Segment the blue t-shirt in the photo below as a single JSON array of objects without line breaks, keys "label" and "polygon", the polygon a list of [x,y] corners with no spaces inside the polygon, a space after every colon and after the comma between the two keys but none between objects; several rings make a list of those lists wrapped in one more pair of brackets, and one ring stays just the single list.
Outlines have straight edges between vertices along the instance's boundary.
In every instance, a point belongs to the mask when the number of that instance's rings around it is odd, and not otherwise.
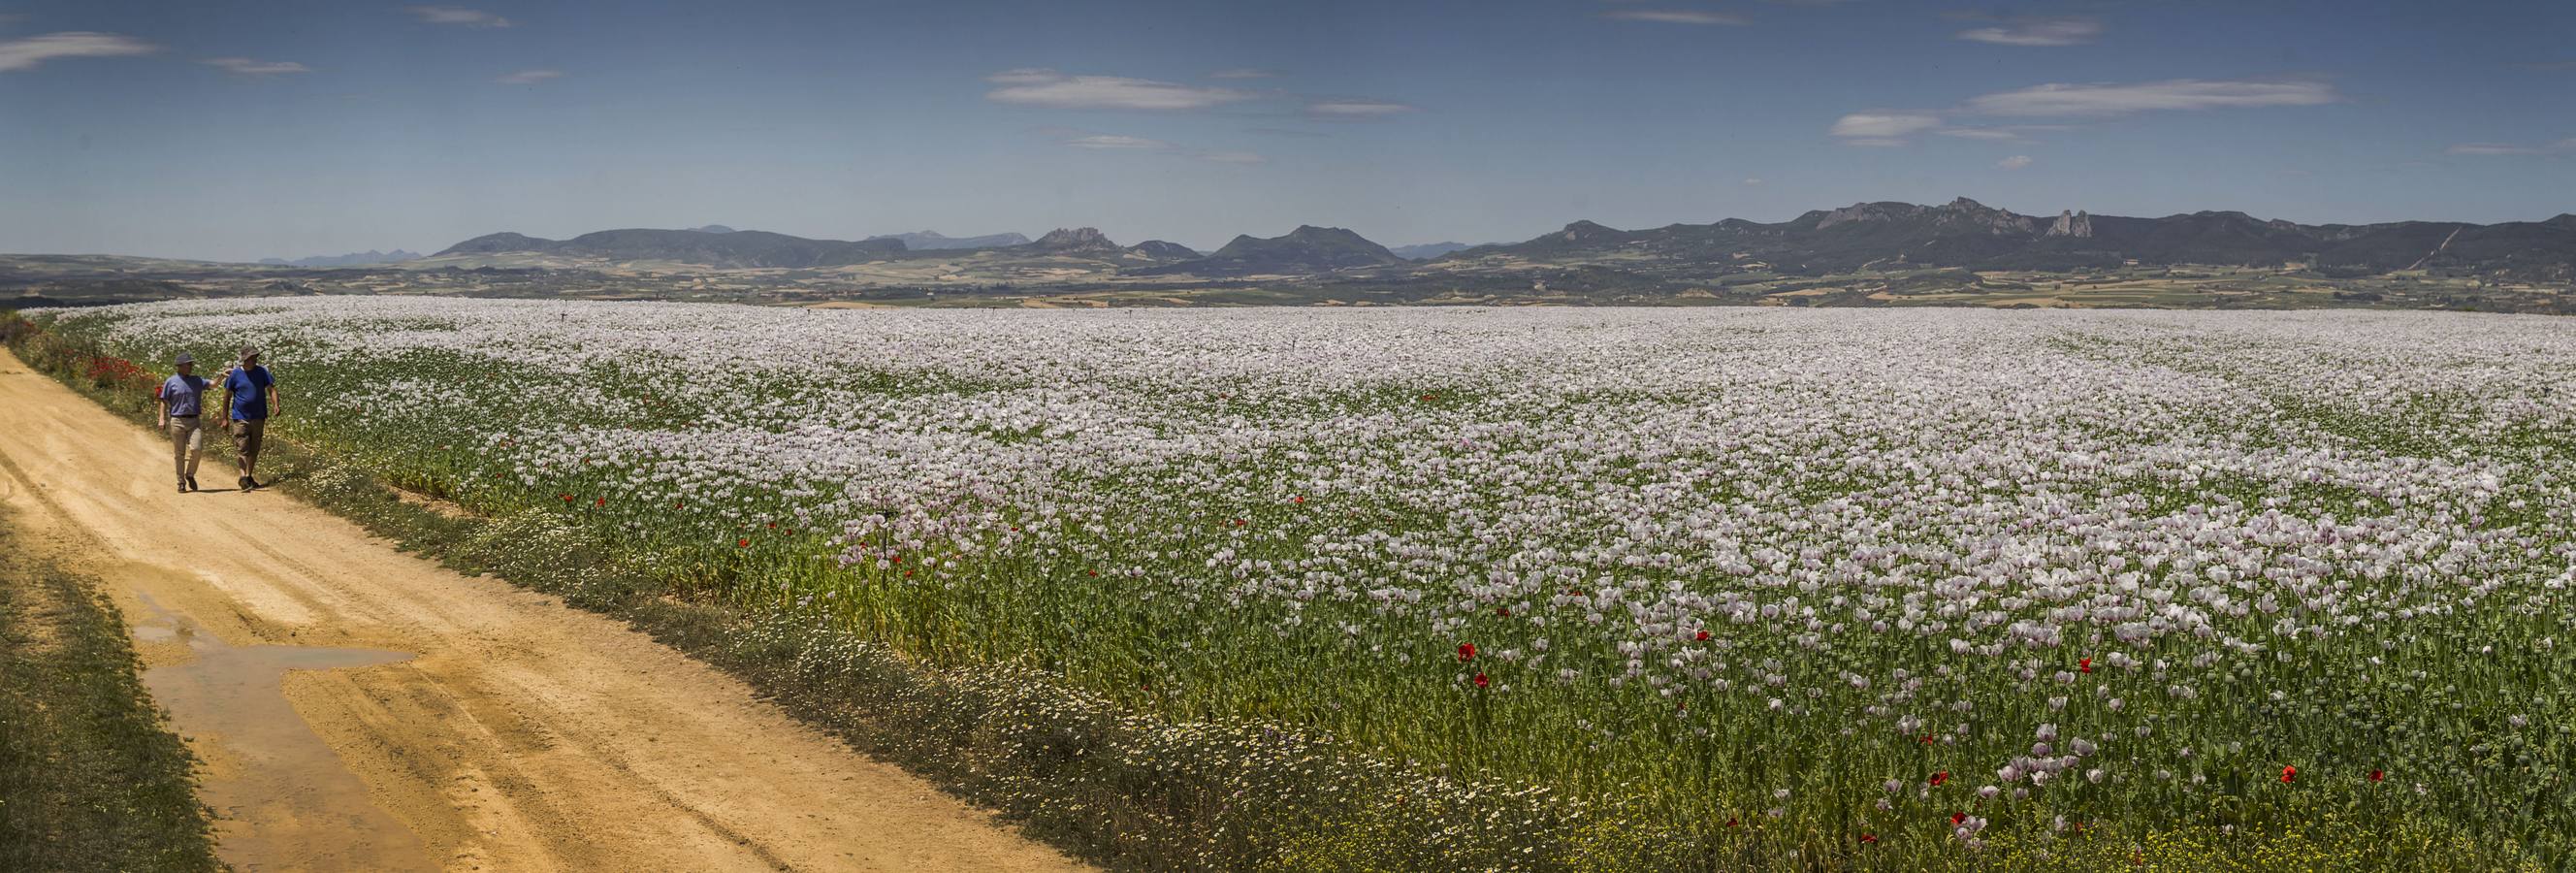
[{"label": "blue t-shirt", "polygon": [[203,391],[209,382],[202,377],[191,375],[174,375],[165,380],[160,392],[160,397],[169,416],[195,416],[201,413]]},{"label": "blue t-shirt", "polygon": [[233,420],[256,421],[268,418],[268,406],[266,402],[266,391],[274,384],[273,377],[264,367],[254,365],[249,367],[235,369],[227,377],[224,388],[231,393],[231,416]]}]

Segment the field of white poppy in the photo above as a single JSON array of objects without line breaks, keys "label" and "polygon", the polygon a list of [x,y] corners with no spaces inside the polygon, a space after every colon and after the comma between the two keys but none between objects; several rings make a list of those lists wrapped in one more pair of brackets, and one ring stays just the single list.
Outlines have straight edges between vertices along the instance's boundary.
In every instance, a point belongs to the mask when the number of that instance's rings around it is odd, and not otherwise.
[{"label": "field of white poppy", "polygon": [[2159,833],[2251,842],[2327,830],[2346,860],[2432,864],[2454,849],[2539,866],[2576,862],[2576,652],[2576,535],[2576,327],[2557,319],[2457,314],[1686,310],[827,311],[699,305],[372,298],[176,302],[32,313],[37,323],[135,362],[262,344],[291,405],[272,432],[482,514],[576,529],[740,608],[822,618],[934,668],[1012,667],[1162,719],[1250,719],[1338,739],[1423,771],[1536,787],[1650,823],[1693,858],[1827,866],[2058,851],[2117,837],[2122,861]]}]

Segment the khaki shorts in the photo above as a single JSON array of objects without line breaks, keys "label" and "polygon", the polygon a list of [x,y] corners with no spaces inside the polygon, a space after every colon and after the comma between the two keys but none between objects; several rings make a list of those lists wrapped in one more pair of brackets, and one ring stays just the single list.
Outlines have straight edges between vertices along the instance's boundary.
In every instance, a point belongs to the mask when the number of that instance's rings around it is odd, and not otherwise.
[{"label": "khaki shorts", "polygon": [[250,421],[237,420],[229,422],[240,463],[244,466],[250,465],[260,454],[263,443],[265,420],[254,420]]}]

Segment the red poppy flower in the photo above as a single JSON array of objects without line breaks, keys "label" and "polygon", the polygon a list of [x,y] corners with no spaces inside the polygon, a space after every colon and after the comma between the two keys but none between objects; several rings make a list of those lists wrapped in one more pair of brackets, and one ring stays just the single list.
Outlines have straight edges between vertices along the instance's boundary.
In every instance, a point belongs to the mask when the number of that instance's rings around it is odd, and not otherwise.
[{"label": "red poppy flower", "polygon": [[1711,634],[1705,630],[1700,630],[1695,633],[1694,639],[1698,641],[1706,641],[1711,638]]},{"label": "red poppy flower", "polygon": [[1862,833],[1859,838],[1859,842],[1863,844],[1875,844],[1879,842],[1878,838],[1874,834],[1868,833]]},{"label": "red poppy flower", "polygon": [[1963,824],[1966,819],[1965,813],[1954,813],[1950,818],[1951,822],[1954,826]]},{"label": "red poppy flower", "polygon": [[1474,675],[1472,680],[1476,687],[1481,689],[1490,687],[1490,681],[1487,675],[1481,672]]},{"label": "red poppy flower", "polygon": [[2283,766],[2279,780],[2284,783],[2290,783],[2294,781],[2297,771],[2294,766]]},{"label": "red poppy flower", "polygon": [[2384,780],[2384,771],[2375,769],[2368,774],[2371,782],[2380,782]]},{"label": "red poppy flower", "polygon": [[1510,618],[1510,611],[1508,607],[1499,607],[1497,610],[1498,617]]},{"label": "red poppy flower", "polygon": [[2090,674],[2091,670],[2092,659],[2089,658],[2079,659],[2079,672]]},{"label": "red poppy flower", "polygon": [[737,541],[738,547],[747,548],[750,544],[750,540],[747,538],[742,538]]},{"label": "red poppy flower", "polygon": [[1461,643],[1457,650],[1457,657],[1462,663],[1471,660],[1477,654],[1477,649],[1475,645],[1471,643]]},{"label": "red poppy flower", "polygon": [[1303,496],[1292,496],[1292,503],[1299,504],[1303,503]]},{"label": "red poppy flower", "polygon": [[607,500],[603,497],[595,498],[594,505],[597,506],[604,506]]},{"label": "red poppy flower", "polygon": [[1932,775],[1929,780],[1929,784],[1936,787],[1945,784],[1949,777],[1949,775],[1945,770]]},{"label": "red poppy flower", "polygon": [[1919,739],[1922,744],[1930,744],[1934,742],[1934,735],[1926,734]]},{"label": "red poppy flower", "polygon": [[1246,522],[1244,519],[1238,518],[1234,520],[1234,524],[1239,527],[1241,526],[1245,526]]},{"label": "red poppy flower", "polygon": [[562,501],[569,503],[574,500],[574,496],[568,493],[562,493],[558,495]]},{"label": "red poppy flower", "polygon": [[1738,826],[1738,820],[1734,818],[1730,818],[1725,822],[1725,827],[1733,828]]}]

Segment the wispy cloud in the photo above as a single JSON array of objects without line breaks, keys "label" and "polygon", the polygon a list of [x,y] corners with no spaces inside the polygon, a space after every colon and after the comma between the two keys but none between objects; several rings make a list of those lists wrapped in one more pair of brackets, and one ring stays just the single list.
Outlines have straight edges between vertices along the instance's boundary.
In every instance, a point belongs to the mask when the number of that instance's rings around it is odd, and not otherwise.
[{"label": "wispy cloud", "polygon": [[1739,26],[1748,24],[1749,20],[1737,15],[1697,10],[1675,9],[1621,9],[1600,13],[1603,18],[1622,21],[1708,26]]},{"label": "wispy cloud", "polygon": [[1758,177],[1749,177],[1742,180],[1741,184],[1749,187],[1765,185],[1765,179]]},{"label": "wispy cloud", "polygon": [[2480,142],[2455,144],[2445,150],[2446,154],[2481,156],[2514,155],[2543,155],[2576,154],[2576,136],[2550,143],[2538,145],[2508,143]]},{"label": "wispy cloud", "polygon": [[1065,141],[1066,145],[1078,148],[1095,149],[1126,149],[1159,150],[1171,148],[1170,144],[1163,141],[1140,137],[1117,135],[1094,134],[1073,137]]},{"label": "wispy cloud", "polygon": [[1358,99],[1311,100],[1304,109],[1308,114],[1322,118],[1341,120],[1355,120],[1380,119],[1417,111],[1417,107],[1389,101]]},{"label": "wispy cloud", "polygon": [[497,77],[493,81],[500,84],[517,85],[530,85],[556,79],[563,75],[562,71],[550,69],[532,69],[514,72]]},{"label": "wispy cloud", "polygon": [[2322,81],[2300,80],[2263,81],[2178,79],[2130,84],[2046,84],[1971,98],[1963,107],[1969,112],[1999,116],[2104,117],[2155,111],[2322,105],[2341,100],[2331,85]]},{"label": "wispy cloud", "polygon": [[482,28],[505,28],[513,26],[513,21],[485,11],[458,7],[421,5],[408,7],[408,11],[425,23]]},{"label": "wispy cloud", "polygon": [[2104,24],[2097,19],[2081,17],[2030,17],[2011,19],[1994,26],[1975,28],[1959,32],[1958,39],[2014,46],[2069,46],[2091,43],[2105,31]]},{"label": "wispy cloud", "polygon": [[2035,161],[2028,155],[2013,155],[2002,159],[1995,164],[1997,168],[2005,170],[2018,170],[2032,165]]},{"label": "wispy cloud", "polygon": [[60,58],[128,56],[147,54],[158,51],[158,46],[135,38],[117,34],[93,32],[62,32],[36,36],[0,43],[0,71],[17,71],[33,69],[47,61]]},{"label": "wispy cloud", "polygon": [[1848,114],[1838,119],[1828,132],[1848,145],[1871,147],[1892,147],[1906,145],[1904,137],[1940,126],[1943,119],[1933,114],[1912,112],[1872,112]]},{"label": "wispy cloud", "polygon": [[986,99],[1005,104],[1063,109],[1173,111],[1198,110],[1253,98],[1253,93],[1228,88],[1206,87],[1124,77],[1081,75],[1067,75],[1050,69],[1024,68],[999,72],[985,77],[987,81],[1001,86],[987,93]]},{"label": "wispy cloud", "polygon": [[1277,78],[1280,74],[1270,70],[1251,68],[1233,68],[1209,73],[1207,78],[1235,80],[1266,79]]},{"label": "wispy cloud", "polygon": [[263,61],[245,57],[221,57],[205,59],[201,62],[239,75],[254,76],[265,76],[308,73],[310,69],[299,62]]},{"label": "wispy cloud", "polygon": [[1152,138],[1050,126],[1036,129],[1036,133],[1053,139],[1067,147],[1097,151],[1118,151],[1160,154],[1228,164],[1255,164],[1267,162],[1266,156],[1249,151],[1196,149]]},{"label": "wispy cloud", "polygon": [[1947,127],[1932,131],[1938,135],[1957,138],[1997,141],[2017,141],[2023,138],[2018,132],[2009,129],[1986,127]]}]

